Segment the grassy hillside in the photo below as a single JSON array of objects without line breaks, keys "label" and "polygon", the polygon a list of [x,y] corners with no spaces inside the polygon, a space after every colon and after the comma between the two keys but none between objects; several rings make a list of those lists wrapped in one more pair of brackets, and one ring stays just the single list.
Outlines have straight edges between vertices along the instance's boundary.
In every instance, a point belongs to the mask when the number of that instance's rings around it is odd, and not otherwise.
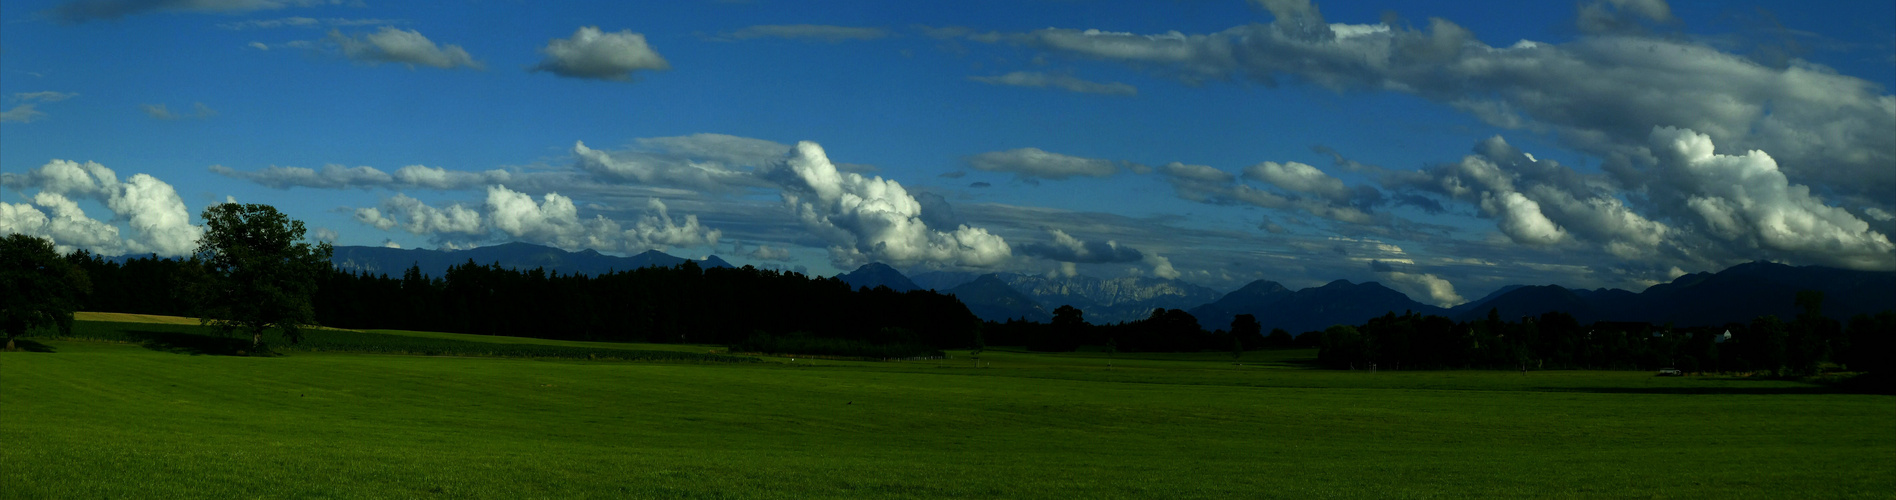
[{"label": "grassy hillside", "polygon": [[[763,363],[667,363],[478,357],[402,356],[296,351],[277,357],[225,356],[136,344],[35,339],[47,352],[0,353],[0,497],[337,497],[926,498],[1543,497],[1888,498],[1896,483],[1888,468],[1896,457],[1896,397],[1827,393],[1823,388],[1790,382],[1655,377],[1640,372],[1351,372],[1302,369],[1309,351],[1250,352],[1241,367],[1221,353],[1120,356],[987,351],[979,369],[963,352],[943,361],[879,363],[769,359]],[[132,323],[92,323],[89,328],[130,330]]]}]

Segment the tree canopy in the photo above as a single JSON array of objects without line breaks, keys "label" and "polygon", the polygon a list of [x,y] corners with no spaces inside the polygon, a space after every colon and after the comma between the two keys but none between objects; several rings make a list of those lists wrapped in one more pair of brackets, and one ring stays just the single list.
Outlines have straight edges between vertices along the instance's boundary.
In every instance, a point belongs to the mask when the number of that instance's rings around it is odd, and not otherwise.
[{"label": "tree canopy", "polygon": [[58,254],[50,241],[22,234],[11,234],[0,240],[0,326],[5,332],[8,351],[15,348],[14,339],[30,329],[48,325],[58,325],[61,335],[70,334],[72,315],[91,288],[84,270],[69,263]]},{"label": "tree canopy", "polygon": [[260,343],[262,332],[277,327],[292,344],[301,340],[304,326],[317,322],[311,298],[316,291],[319,278],[331,270],[332,247],[327,243],[310,244],[302,241],[305,231],[303,223],[289,218],[269,205],[225,203],[209,207],[201,214],[206,228],[194,256],[202,275],[195,282],[195,296],[201,321],[226,333],[251,334],[254,345]]}]

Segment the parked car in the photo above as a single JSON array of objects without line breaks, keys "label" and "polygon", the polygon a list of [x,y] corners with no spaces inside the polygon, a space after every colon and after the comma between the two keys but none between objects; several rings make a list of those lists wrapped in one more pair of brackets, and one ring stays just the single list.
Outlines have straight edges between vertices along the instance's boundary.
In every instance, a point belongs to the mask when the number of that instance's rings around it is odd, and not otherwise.
[{"label": "parked car", "polygon": [[1685,376],[1684,372],[1672,367],[1658,369],[1656,376]]}]

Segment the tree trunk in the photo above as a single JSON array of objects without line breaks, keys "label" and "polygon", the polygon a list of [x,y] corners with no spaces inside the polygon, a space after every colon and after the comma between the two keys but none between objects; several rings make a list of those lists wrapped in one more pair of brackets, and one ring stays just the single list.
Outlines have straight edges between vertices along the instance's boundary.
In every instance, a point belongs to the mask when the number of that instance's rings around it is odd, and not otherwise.
[{"label": "tree trunk", "polygon": [[8,337],[5,350],[8,351],[15,351],[16,349],[15,343],[13,337]]},{"label": "tree trunk", "polygon": [[253,350],[260,345],[261,333],[253,333]]}]

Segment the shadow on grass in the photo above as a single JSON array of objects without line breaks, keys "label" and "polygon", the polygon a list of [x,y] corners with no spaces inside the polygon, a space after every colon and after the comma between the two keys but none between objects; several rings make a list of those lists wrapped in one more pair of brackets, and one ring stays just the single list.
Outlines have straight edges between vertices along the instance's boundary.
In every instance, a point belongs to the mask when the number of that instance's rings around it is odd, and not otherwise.
[{"label": "shadow on grass", "polygon": [[267,346],[259,350],[252,349],[249,340],[245,339],[184,333],[146,330],[125,330],[123,335],[141,343],[147,349],[169,353],[195,355],[246,356],[269,355]]},{"label": "shadow on grass", "polygon": [[55,353],[56,349],[45,344],[24,338],[14,338],[15,348],[19,351],[24,352],[47,353]]},{"label": "shadow on grass", "polygon": [[1717,395],[1811,395],[1834,394],[1869,394],[1896,395],[1896,377],[1874,374],[1866,374],[1839,378],[1802,380],[1808,385],[1787,387],[1783,386],[1769,387],[1744,387],[1743,382],[1781,382],[1787,380],[1766,378],[1748,379],[1732,379],[1740,384],[1720,387],[1542,387],[1537,389],[1552,392],[1579,392],[1625,394]]},{"label": "shadow on grass", "polygon": [[1576,392],[1616,394],[1713,395],[1802,395],[1845,394],[1862,392],[1834,386],[1815,385],[1803,387],[1675,387],[1653,388],[1617,387],[1540,387],[1535,390],[1551,392]]}]

